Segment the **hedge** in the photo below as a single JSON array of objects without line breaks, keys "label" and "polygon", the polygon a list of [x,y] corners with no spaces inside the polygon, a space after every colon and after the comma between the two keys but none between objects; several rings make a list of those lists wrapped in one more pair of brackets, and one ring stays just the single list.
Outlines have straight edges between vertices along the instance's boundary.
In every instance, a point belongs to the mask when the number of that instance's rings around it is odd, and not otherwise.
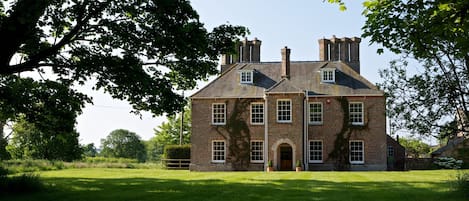
[{"label": "hedge", "polygon": [[190,153],[191,145],[166,145],[164,149],[164,158],[167,159],[190,159]]}]

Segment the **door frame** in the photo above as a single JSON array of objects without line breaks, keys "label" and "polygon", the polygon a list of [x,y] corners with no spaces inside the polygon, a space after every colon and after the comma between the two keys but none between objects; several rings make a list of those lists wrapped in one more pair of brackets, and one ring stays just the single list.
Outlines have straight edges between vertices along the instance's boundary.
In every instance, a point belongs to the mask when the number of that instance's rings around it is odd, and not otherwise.
[{"label": "door frame", "polygon": [[292,149],[292,170],[294,170],[295,166],[296,157],[297,149],[295,145],[291,140],[287,138],[277,140],[271,147],[271,150],[273,154],[273,167],[277,170],[281,169],[280,168],[280,145],[284,144],[288,144]]}]

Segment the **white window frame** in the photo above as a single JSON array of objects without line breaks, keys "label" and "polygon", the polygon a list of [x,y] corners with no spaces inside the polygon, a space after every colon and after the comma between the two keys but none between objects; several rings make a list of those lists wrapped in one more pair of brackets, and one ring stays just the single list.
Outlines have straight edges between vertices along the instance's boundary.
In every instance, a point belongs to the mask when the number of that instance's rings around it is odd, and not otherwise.
[{"label": "white window frame", "polygon": [[[264,120],[265,114],[264,115],[265,110],[264,107],[264,103],[262,102],[252,102],[251,105],[250,109],[251,109],[250,117],[251,119],[251,124],[254,125],[262,125],[264,124]],[[262,107],[262,112],[259,112],[258,109],[255,111],[253,110],[255,109],[254,107],[255,105],[259,106],[260,104]],[[257,118],[257,115],[261,115],[262,116],[262,120],[261,118]],[[259,120],[255,122],[254,120]],[[260,121],[262,122],[257,122]]]},{"label": "white window frame", "polygon": [[[365,158],[365,148],[364,141],[362,140],[350,140],[349,143],[349,160],[350,164],[364,164]],[[352,152],[361,152],[361,156],[362,160],[356,160],[352,161]],[[352,143],[356,143],[357,142],[361,143],[361,150],[357,151],[352,150]]]},{"label": "white window frame", "polygon": [[[226,144],[225,140],[212,140],[211,145],[212,154],[211,157],[213,163],[224,163],[226,159]],[[222,142],[223,144],[223,150],[216,150],[215,147],[216,147],[215,143],[219,143]],[[217,159],[216,156],[221,156],[224,158],[221,160]],[[216,155],[218,153],[223,153],[222,154]]]},{"label": "white window frame", "polygon": [[[277,99],[277,112],[276,110],[277,116],[277,122],[282,123],[291,123],[292,121],[292,103],[291,99]],[[278,104],[281,102],[286,102],[287,100],[289,104],[285,106],[288,106],[289,110],[283,109],[284,108],[279,109],[280,105]],[[289,119],[285,120],[279,118],[283,116],[279,114],[281,112],[288,112],[285,116],[285,117],[289,117]]]},{"label": "white window frame", "polygon": [[252,84],[253,82],[253,71],[251,70],[241,70],[243,71],[239,71],[240,79],[240,83],[243,84]]},{"label": "white window frame", "polygon": [[[309,117],[308,121],[309,119],[309,124],[314,125],[322,125],[323,123],[323,103],[321,102],[309,102],[308,107],[309,105],[309,111],[308,111],[309,113]],[[318,112],[312,113],[311,109],[312,105],[320,105],[320,121],[311,121],[311,118],[313,114],[316,114],[316,116]]]},{"label": "white window frame", "polygon": [[[349,105],[349,120],[352,125],[364,125],[364,103],[362,102],[350,102]],[[358,112],[354,111],[352,105],[361,105],[361,111]],[[360,121],[355,121],[356,118],[360,118],[362,120]]]},{"label": "white window frame", "polygon": [[[226,123],[226,104],[224,103],[212,103],[212,125],[225,125]],[[220,112],[216,111],[217,109],[221,109],[214,106],[220,106],[222,105],[223,107],[223,112]],[[215,121],[216,119],[221,120],[218,115],[222,115],[223,119],[222,122]]]},{"label": "white window frame", "polygon": [[[322,140],[309,140],[308,146],[309,154],[308,159],[310,164],[311,163],[323,163],[324,155],[323,156],[324,145]],[[313,151],[318,152],[320,151],[321,156],[321,160],[311,160],[311,157],[313,153],[312,153]],[[312,150],[311,147],[311,143],[314,142],[320,142],[321,146],[321,150]]]},{"label": "white window frame", "polygon": [[[263,163],[264,161],[264,141],[262,140],[251,140],[250,145],[250,159],[251,163]],[[261,160],[253,160],[253,154],[254,152],[259,153],[259,155],[257,155],[261,157]],[[259,143],[260,141],[261,145],[260,149],[258,149],[254,150],[253,142],[254,143]]]},{"label": "white window frame", "polygon": [[[321,72],[321,82],[330,83],[336,82],[335,81],[335,69],[322,69]],[[327,72],[327,76],[326,74]],[[328,79],[325,79],[326,78]]]}]

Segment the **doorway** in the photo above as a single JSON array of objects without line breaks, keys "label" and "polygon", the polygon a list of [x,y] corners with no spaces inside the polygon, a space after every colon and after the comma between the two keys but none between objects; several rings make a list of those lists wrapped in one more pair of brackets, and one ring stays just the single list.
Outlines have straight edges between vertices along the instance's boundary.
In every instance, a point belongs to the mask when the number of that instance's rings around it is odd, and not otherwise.
[{"label": "doorway", "polygon": [[293,170],[293,165],[292,147],[288,144],[282,144],[279,146],[280,152],[280,170],[283,171],[288,171]]}]

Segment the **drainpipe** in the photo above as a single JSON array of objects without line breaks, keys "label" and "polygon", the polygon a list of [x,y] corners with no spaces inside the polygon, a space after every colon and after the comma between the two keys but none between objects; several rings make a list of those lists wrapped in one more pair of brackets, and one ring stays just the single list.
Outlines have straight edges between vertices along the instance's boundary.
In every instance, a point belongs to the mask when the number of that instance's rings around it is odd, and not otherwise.
[{"label": "drainpipe", "polygon": [[303,139],[304,143],[303,144],[303,148],[304,152],[303,157],[304,170],[307,171],[308,171],[309,167],[308,166],[309,162],[308,161],[308,154],[309,156],[308,149],[308,125],[309,127],[308,120],[309,122],[308,115],[308,102],[309,96],[308,98],[308,93],[305,89],[304,104],[304,132]]},{"label": "drainpipe", "polygon": [[268,136],[268,124],[269,120],[268,115],[268,106],[267,95],[264,89],[264,102],[265,100],[264,107],[264,125],[265,129],[264,138],[264,169],[266,172],[268,161],[270,160],[268,156],[269,156],[268,150],[269,145]]}]

